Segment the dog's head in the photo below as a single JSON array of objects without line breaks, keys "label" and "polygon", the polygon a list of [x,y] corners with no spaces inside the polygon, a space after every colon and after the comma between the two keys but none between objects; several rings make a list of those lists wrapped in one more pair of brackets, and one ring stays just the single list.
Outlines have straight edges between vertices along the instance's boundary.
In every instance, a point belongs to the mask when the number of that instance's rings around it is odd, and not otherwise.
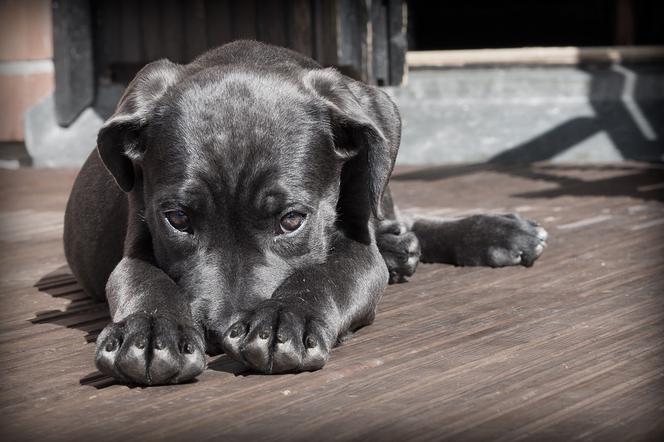
[{"label": "dog's head", "polygon": [[130,193],[135,221],[144,227],[155,263],[192,297],[193,314],[205,325],[228,323],[227,313],[270,296],[283,280],[299,268],[324,262],[335,235],[344,234],[367,243],[372,241],[372,218],[381,216],[381,201],[398,149],[399,120],[391,101],[380,91],[352,81],[330,69],[263,69],[240,64],[210,66],[178,65],[164,60],[147,65],[129,85],[116,111],[98,134],[98,153],[120,188]]}]

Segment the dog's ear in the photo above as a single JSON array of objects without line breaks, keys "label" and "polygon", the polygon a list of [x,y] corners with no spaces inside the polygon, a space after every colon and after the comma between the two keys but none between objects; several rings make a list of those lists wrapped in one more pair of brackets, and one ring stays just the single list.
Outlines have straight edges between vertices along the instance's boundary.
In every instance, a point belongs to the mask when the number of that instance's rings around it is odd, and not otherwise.
[{"label": "dog's ear", "polygon": [[330,68],[311,71],[305,76],[305,85],[326,102],[329,112],[329,122],[336,153],[345,162],[342,170],[339,209],[339,214],[342,219],[365,229],[371,213],[378,219],[383,219],[382,199],[392,171],[399,147],[401,124],[396,106],[384,92],[376,88],[353,80],[340,74],[336,70]]},{"label": "dog's ear", "polygon": [[115,112],[99,131],[97,139],[97,147],[98,153],[103,163],[123,191],[128,192],[133,188],[135,179],[134,168],[134,162],[141,159],[145,150],[141,135],[149,121],[157,102],[178,79],[183,67],[167,60],[159,60],[146,65],[136,76],[128,86],[119,102]]}]

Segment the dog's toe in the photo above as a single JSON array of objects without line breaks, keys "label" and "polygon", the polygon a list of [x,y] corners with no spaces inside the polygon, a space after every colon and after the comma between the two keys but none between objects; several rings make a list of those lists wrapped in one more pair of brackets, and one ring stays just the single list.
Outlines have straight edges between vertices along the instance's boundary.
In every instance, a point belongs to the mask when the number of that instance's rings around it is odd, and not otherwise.
[{"label": "dog's toe", "polygon": [[304,337],[305,354],[302,365],[302,370],[314,371],[324,366],[328,359],[330,349],[328,345],[329,339],[324,328],[317,322],[313,321],[308,324],[308,329]]},{"label": "dog's toe", "polygon": [[178,325],[172,321],[165,318],[160,318],[154,321],[153,328],[152,352],[149,365],[148,376],[151,384],[163,384],[187,381],[199,374],[204,369],[205,361],[201,340],[193,331]]},{"label": "dog's toe", "polygon": [[326,361],[329,351],[326,343],[329,339],[319,324],[305,313],[292,306],[281,305],[270,300],[258,307],[255,311],[246,313],[244,317],[229,328],[223,339],[223,348],[227,354],[252,369],[264,373],[279,373],[320,369]]},{"label": "dog's toe", "polygon": [[270,350],[272,338],[271,335],[271,331],[263,329],[249,337],[241,350],[244,358],[248,365],[255,369],[269,373],[271,370]]},{"label": "dog's toe", "polygon": [[127,383],[143,385],[154,385],[181,382],[189,380],[201,373],[205,367],[205,360],[202,339],[193,328],[180,325],[170,318],[149,316],[144,314],[129,315],[123,322],[110,324],[99,336],[95,361],[98,368],[101,372]]},{"label": "dog's toe", "polygon": [[536,237],[542,241],[546,241],[548,239],[549,235],[547,231],[542,227],[541,226],[537,226],[535,229]]},{"label": "dog's toe", "polygon": [[289,341],[282,343],[276,343],[275,345],[272,364],[272,369],[275,373],[292,371],[296,370],[301,366],[302,360],[302,351],[299,344],[294,341]]}]

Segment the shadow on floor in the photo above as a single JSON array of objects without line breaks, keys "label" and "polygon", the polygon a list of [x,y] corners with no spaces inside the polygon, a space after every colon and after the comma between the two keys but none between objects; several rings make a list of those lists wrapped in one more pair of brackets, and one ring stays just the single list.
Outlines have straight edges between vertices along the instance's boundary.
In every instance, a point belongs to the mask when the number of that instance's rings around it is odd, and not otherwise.
[{"label": "shadow on floor", "polygon": [[[511,175],[534,180],[540,180],[558,183],[558,188],[540,191],[517,193],[510,196],[522,198],[553,198],[567,196],[587,197],[592,196],[623,197],[630,197],[647,201],[655,201],[664,202],[664,168],[655,167],[649,168],[636,167],[632,170],[625,168],[626,174],[607,178],[585,179],[556,175],[555,172],[563,171],[570,168],[548,165],[536,169],[532,168],[514,169],[509,172]],[[602,171],[601,167],[592,168],[588,167],[575,170]]]},{"label": "shadow on floor", "polygon": [[249,369],[239,362],[232,359],[228,356],[224,354],[222,354],[212,361],[208,362],[207,368],[216,371],[223,372],[232,374],[236,376],[246,375],[252,373]]},{"label": "shadow on floor", "polygon": [[[77,282],[66,264],[44,276],[33,285],[40,291],[54,298],[71,300],[63,310],[52,310],[36,312],[34,318],[30,319],[30,323],[37,324],[48,323],[79,330],[85,332],[85,343],[94,343],[99,333],[111,320],[106,303],[97,301],[88,296]],[[98,389],[117,384],[113,379],[96,371],[85,376],[79,380],[81,385],[91,386]]]},{"label": "shadow on floor", "polygon": [[[626,163],[613,165],[587,165],[583,166],[571,165],[533,164],[509,167],[497,164],[481,164],[435,167],[398,174],[391,178],[395,181],[436,181],[479,172],[493,172],[536,181],[544,181],[557,184],[557,188],[538,191],[517,193],[510,196],[522,198],[553,198],[565,196],[605,196],[609,197],[626,196],[638,199],[664,202],[664,165]],[[599,175],[606,173],[621,173],[617,176],[603,177]],[[570,176],[570,173],[585,176],[581,178]]]},{"label": "shadow on floor", "polygon": [[491,158],[488,162],[501,164],[528,163],[550,160],[594,135],[601,133],[606,134],[615,148],[619,151],[623,159],[641,161],[664,161],[664,112],[662,112],[663,98],[660,90],[653,90],[653,82],[637,81],[651,74],[661,75],[662,66],[624,66],[617,63],[609,69],[595,69],[588,67],[579,68],[590,77],[590,88],[588,100],[594,112],[593,116],[578,117],[568,120],[528,141],[508,149]]},{"label": "shadow on floor", "polygon": [[54,298],[69,299],[70,303],[65,306],[64,310],[54,310],[42,311],[35,313],[35,317],[29,320],[34,324],[50,323],[86,332],[85,339],[87,343],[95,342],[97,336],[110,320],[107,304],[93,299],[86,294],[77,282],[67,266],[63,266],[42,277],[35,285],[38,290]]}]

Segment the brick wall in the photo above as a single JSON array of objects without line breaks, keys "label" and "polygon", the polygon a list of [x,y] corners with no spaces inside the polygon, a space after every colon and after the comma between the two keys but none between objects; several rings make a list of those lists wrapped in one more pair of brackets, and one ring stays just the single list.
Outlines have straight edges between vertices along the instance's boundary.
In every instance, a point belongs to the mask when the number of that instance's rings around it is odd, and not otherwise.
[{"label": "brick wall", "polygon": [[53,92],[54,83],[51,0],[0,0],[0,141],[20,141],[24,140],[23,119],[25,111]]}]

